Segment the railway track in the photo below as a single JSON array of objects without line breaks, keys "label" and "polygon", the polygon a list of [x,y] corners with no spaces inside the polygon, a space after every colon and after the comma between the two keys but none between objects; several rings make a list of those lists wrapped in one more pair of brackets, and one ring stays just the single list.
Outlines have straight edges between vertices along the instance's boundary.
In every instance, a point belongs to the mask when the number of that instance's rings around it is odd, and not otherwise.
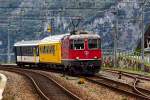
[{"label": "railway track", "polygon": [[85,79],[93,83],[100,84],[98,85],[103,85],[114,90],[120,91],[127,94],[132,95],[139,98],[146,100],[150,100],[150,91],[146,89],[144,89],[140,87],[137,86],[138,82],[139,82],[137,78],[134,79],[133,85],[129,85],[129,84],[114,80],[102,75],[97,75],[93,77],[85,77]]},{"label": "railway track", "polygon": [[62,86],[54,80],[51,78],[49,77],[51,76],[47,76],[47,74],[42,73],[38,71],[38,72],[32,70],[26,69],[17,68],[7,67],[0,67],[0,70],[8,71],[18,73],[23,75],[27,77],[31,80],[40,96],[43,98],[41,99],[48,100],[83,100],[77,96]]},{"label": "railway track", "polygon": [[150,77],[139,74],[127,72],[118,70],[110,69],[104,69],[105,72],[110,72],[111,73],[118,74],[120,77],[121,79],[121,76],[126,76],[132,78],[136,78],[140,80],[150,81]]},{"label": "railway track", "polygon": [[[127,94],[132,95],[145,100],[150,100],[150,91],[146,89],[142,88],[138,86],[137,85],[139,81],[139,79],[144,79],[148,81],[149,81],[149,78],[147,77],[142,76],[138,75],[134,75],[127,73],[120,72],[122,73],[112,70],[114,71],[108,70],[106,71],[110,72],[115,73],[119,75],[124,75],[128,77],[133,78],[134,82],[133,80],[132,84],[133,85],[129,84],[123,82],[117,81],[105,76],[101,75],[97,75],[93,77],[83,77],[87,80],[95,84],[103,85],[116,91],[116,90],[119,91],[120,91]],[[79,100],[80,98],[76,96],[74,97],[75,96],[71,96],[73,95],[72,92],[70,96],[70,91],[69,93],[69,97],[67,97],[67,99],[67,100],[76,99],[78,99]],[[61,98],[61,100],[64,100],[64,99],[66,100],[66,99],[66,98],[61,97],[62,95],[60,97],[59,98],[57,94],[58,99],[57,97],[56,99],[55,96],[53,96],[55,99],[56,100],[60,100],[60,99]],[[4,68],[6,70],[11,69],[11,72],[13,68],[11,67],[13,66],[8,66],[6,67],[1,67]],[[24,70],[29,71],[28,69],[23,69],[17,68],[18,71],[18,69],[20,70]],[[33,72],[33,69],[32,72],[30,68],[30,73],[30,74],[35,73],[37,72]],[[50,99],[52,98],[52,99],[53,100],[53,98],[52,97],[51,95],[50,97],[48,97],[49,99],[46,100],[48,100]],[[48,77],[46,73],[43,77]],[[36,78],[39,75],[35,75]],[[44,93],[42,93],[46,95],[48,94]],[[15,70],[16,72],[16,68],[14,68]],[[42,74],[44,73],[39,73]],[[46,86],[49,87],[51,86]],[[58,94],[59,94],[60,93],[56,93]],[[14,67],[16,67],[15,65]],[[38,72],[37,74],[39,74]],[[47,84],[46,82],[45,84]],[[41,92],[40,94],[42,94]]]}]

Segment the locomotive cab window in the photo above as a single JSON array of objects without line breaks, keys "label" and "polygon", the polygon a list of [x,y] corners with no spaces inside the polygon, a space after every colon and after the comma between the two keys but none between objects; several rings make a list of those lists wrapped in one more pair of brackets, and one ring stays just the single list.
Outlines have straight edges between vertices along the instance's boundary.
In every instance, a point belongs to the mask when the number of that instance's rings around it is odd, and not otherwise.
[{"label": "locomotive cab window", "polygon": [[70,49],[79,50],[83,50],[84,48],[84,39],[79,39],[75,40],[71,40],[70,43]]},{"label": "locomotive cab window", "polygon": [[73,40],[70,40],[70,49],[73,49]]},{"label": "locomotive cab window", "polygon": [[88,39],[88,45],[89,49],[96,49],[100,48],[100,39]]}]

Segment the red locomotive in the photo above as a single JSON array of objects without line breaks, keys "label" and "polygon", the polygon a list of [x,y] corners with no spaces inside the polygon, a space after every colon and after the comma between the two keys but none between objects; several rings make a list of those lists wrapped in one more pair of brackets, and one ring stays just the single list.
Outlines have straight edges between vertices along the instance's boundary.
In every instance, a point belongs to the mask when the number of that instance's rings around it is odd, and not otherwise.
[{"label": "red locomotive", "polygon": [[101,39],[99,35],[98,34],[94,34],[89,32],[82,32],[78,31],[78,32],[73,33],[73,35],[69,35],[65,36],[62,40],[62,61],[65,66],[73,73],[84,73],[93,74],[99,72],[101,67],[102,57],[101,43]]}]

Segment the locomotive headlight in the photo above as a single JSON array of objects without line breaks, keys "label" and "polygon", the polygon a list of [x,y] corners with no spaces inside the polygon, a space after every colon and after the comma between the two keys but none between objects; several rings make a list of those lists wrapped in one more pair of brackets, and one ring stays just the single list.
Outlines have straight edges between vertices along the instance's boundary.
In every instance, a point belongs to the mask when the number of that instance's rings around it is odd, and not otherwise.
[{"label": "locomotive headlight", "polygon": [[99,57],[95,56],[94,59],[97,59]]},{"label": "locomotive headlight", "polygon": [[77,60],[79,60],[79,57],[76,57]]}]

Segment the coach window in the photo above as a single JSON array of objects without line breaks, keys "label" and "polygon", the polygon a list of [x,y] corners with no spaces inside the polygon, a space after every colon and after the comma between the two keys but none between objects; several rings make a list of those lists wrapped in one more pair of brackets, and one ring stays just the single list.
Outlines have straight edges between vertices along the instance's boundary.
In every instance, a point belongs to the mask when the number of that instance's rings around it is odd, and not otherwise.
[{"label": "coach window", "polygon": [[28,55],[31,56],[33,56],[33,53],[32,48],[34,47],[29,47],[29,51]]},{"label": "coach window", "polygon": [[39,47],[36,47],[36,55],[39,56]]},{"label": "coach window", "polygon": [[25,47],[27,48],[26,55],[27,56],[29,56],[30,51],[30,47]]},{"label": "coach window", "polygon": [[43,55],[45,51],[45,46],[42,47]]},{"label": "coach window", "polygon": [[40,53],[43,54],[43,46],[40,46],[39,49],[40,49]]},{"label": "coach window", "polygon": [[49,47],[45,46],[45,54],[49,53],[48,52],[48,48]]},{"label": "coach window", "polygon": [[40,48],[40,52],[42,55],[44,51],[44,47],[42,45]]},{"label": "coach window", "polygon": [[33,47],[29,47],[29,55],[32,56],[33,56]]},{"label": "coach window", "polygon": [[84,49],[84,39],[77,39],[79,40],[74,40],[74,49],[76,50],[80,50]]},{"label": "coach window", "polygon": [[49,46],[46,46],[46,52],[48,55],[49,51]]},{"label": "coach window", "polygon": [[42,46],[41,49],[42,54],[44,54],[44,46]]},{"label": "coach window", "polygon": [[22,47],[22,55],[25,56],[26,56],[26,48],[24,47]]},{"label": "coach window", "polygon": [[24,47],[22,47],[22,55],[25,56],[26,54],[26,48]]},{"label": "coach window", "polygon": [[39,53],[43,54],[42,53],[42,47],[40,45],[39,49]]},{"label": "coach window", "polygon": [[45,46],[45,54],[47,54],[47,46]]},{"label": "coach window", "polygon": [[54,55],[55,53],[55,45],[50,45],[50,52],[49,50],[50,54]]},{"label": "coach window", "polygon": [[30,47],[27,47],[27,56],[29,56],[30,52]]},{"label": "coach window", "polygon": [[43,54],[47,53],[46,52],[46,46],[44,46],[43,50]]},{"label": "coach window", "polygon": [[96,49],[100,48],[100,40],[98,39],[88,39],[88,45],[89,49]]}]

